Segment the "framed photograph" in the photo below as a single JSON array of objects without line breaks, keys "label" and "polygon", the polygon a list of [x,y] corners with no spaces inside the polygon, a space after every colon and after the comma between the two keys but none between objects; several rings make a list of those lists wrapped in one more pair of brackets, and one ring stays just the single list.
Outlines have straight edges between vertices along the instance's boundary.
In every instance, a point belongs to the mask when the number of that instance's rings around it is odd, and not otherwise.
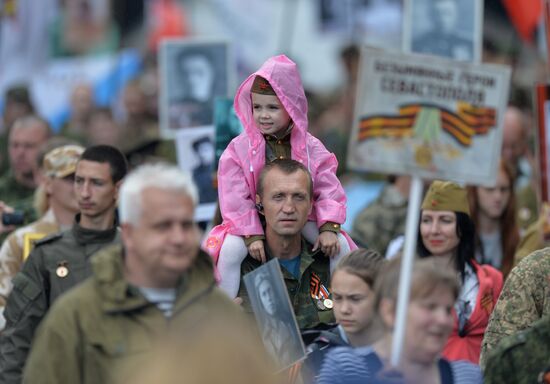
[{"label": "framed photograph", "polygon": [[405,15],[403,35],[403,48],[405,52],[419,53],[439,56],[455,60],[481,63],[482,42],[483,0],[410,0],[405,2]]},{"label": "framed photograph", "polygon": [[216,168],[215,161],[215,136],[214,127],[204,127],[191,130],[182,130],[176,133],[176,148],[178,164],[180,168],[187,171],[191,174],[198,189],[199,201],[195,214],[196,221],[210,221],[214,215],[217,199],[217,189],[215,183]]},{"label": "framed photograph", "polygon": [[159,103],[161,135],[167,139],[174,139],[176,131],[212,126],[214,119],[214,101],[216,97],[229,97],[232,90],[234,67],[229,43],[225,41],[218,41],[199,39],[170,39],[162,42],[159,52],[160,73],[161,79],[161,90]]},{"label": "framed photograph", "polygon": [[361,57],[354,122],[348,148],[348,167],[352,170],[414,175],[426,179],[440,179],[476,185],[492,186],[496,183],[498,164],[501,150],[504,114],[507,105],[511,70],[507,66],[492,64],[475,64],[422,55],[387,52],[364,46]]},{"label": "framed photograph", "polygon": [[274,259],[244,276],[244,281],[251,303],[262,339],[265,347],[278,364],[281,371],[306,357],[305,348],[297,324],[278,261]]}]

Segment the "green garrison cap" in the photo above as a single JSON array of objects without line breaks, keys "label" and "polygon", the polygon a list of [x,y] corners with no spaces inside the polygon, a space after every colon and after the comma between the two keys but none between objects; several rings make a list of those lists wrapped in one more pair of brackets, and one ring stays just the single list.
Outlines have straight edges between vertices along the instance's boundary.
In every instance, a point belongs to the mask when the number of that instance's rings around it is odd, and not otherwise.
[{"label": "green garrison cap", "polygon": [[435,180],[430,186],[423,201],[421,208],[423,210],[449,211],[458,212],[462,212],[470,216],[470,211],[468,202],[466,189],[453,182]]}]

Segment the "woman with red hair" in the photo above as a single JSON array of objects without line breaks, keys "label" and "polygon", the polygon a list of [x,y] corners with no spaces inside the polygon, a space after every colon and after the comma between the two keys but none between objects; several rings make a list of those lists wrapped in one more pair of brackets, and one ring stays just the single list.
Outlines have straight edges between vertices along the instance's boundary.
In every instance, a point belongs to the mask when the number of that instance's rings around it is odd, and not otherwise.
[{"label": "woman with red hair", "polygon": [[470,206],[471,216],[477,230],[476,249],[476,260],[482,264],[489,264],[500,270],[505,278],[514,265],[514,256],[520,239],[516,216],[514,186],[512,172],[508,165],[501,160],[499,166],[496,186],[492,187],[469,187],[468,196]]}]

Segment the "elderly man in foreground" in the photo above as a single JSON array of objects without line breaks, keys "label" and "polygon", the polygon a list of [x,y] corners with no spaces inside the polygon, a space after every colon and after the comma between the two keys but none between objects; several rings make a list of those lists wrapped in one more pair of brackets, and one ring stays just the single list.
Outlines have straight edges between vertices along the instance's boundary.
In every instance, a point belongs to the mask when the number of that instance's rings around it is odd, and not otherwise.
[{"label": "elderly man in foreground", "polygon": [[156,344],[170,338],[184,340],[205,327],[214,326],[213,322],[222,318],[225,323],[243,324],[244,319],[238,307],[216,287],[211,258],[199,250],[199,234],[193,218],[197,199],[196,189],[189,176],[174,167],[158,164],[141,166],[128,176],[121,187],[119,209],[123,245],[107,248],[92,258],[93,274],[91,278],[59,300],[51,310],[38,334],[24,373],[23,383],[124,383],[138,367],[146,362]]}]

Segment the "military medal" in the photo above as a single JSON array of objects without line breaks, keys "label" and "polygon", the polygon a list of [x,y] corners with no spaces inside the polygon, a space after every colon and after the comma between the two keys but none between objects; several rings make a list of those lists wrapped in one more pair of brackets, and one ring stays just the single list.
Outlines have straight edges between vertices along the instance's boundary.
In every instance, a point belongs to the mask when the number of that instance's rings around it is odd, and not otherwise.
[{"label": "military medal", "polygon": [[317,308],[320,310],[324,310],[326,309],[324,305],[322,300],[320,299],[319,298],[316,302]]},{"label": "military medal", "polygon": [[56,270],[56,275],[61,278],[62,278],[66,277],[69,273],[69,271],[66,265],[67,265],[67,262],[65,261],[58,263],[58,266]]},{"label": "military medal", "polygon": [[310,283],[310,294],[317,308],[322,311],[331,310],[333,307],[333,301],[329,298],[330,294],[328,290],[321,282],[321,280],[317,274],[312,273]]}]

